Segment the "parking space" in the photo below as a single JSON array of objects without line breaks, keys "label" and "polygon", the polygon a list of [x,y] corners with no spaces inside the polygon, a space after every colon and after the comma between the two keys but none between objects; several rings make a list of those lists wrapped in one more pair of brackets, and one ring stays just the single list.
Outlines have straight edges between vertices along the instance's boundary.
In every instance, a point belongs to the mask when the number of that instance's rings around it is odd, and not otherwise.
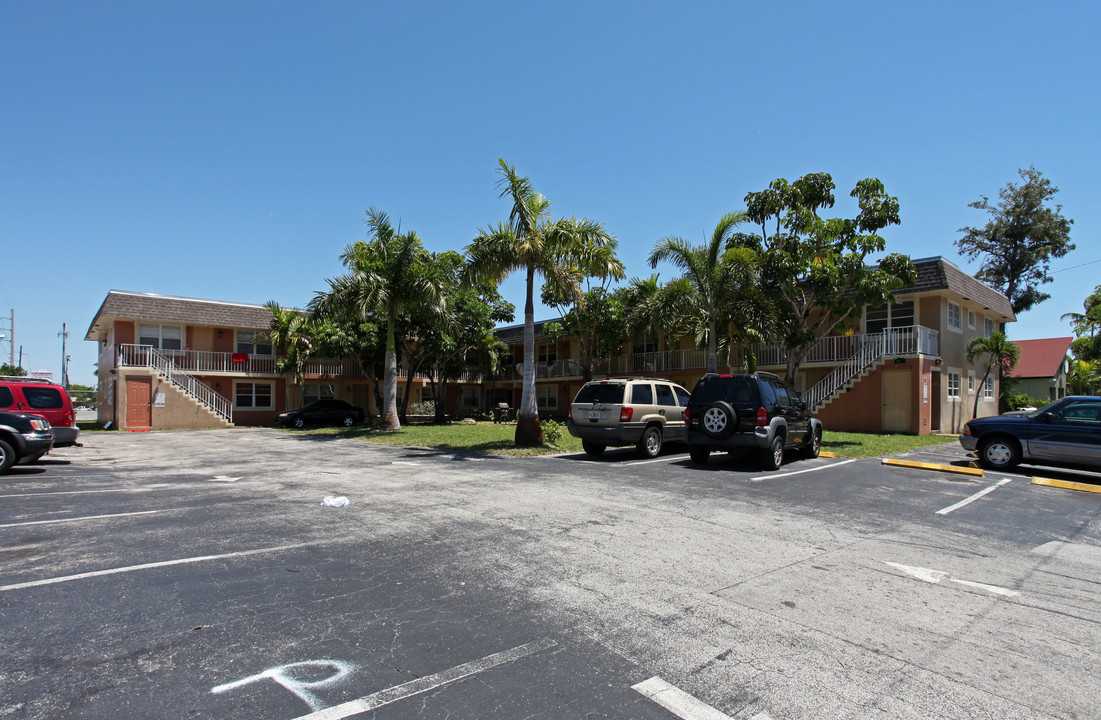
[{"label": "parking space", "polygon": [[[643,462],[629,450],[531,459],[489,458],[298,437],[268,430],[90,436],[40,473],[11,474],[0,489],[1,715],[15,717],[490,717],[780,718],[865,716],[870,706],[892,717],[1054,717],[1089,713],[1091,691],[1064,687],[1065,672],[1090,672],[1089,648],[1101,641],[1094,576],[1101,565],[1100,497],[1037,487],[1016,476],[971,478],[882,466],[879,460],[790,459],[779,471],[763,474],[755,462],[716,454],[705,467],[676,452]],[[948,445],[921,452],[920,457],[962,461]],[[328,495],[349,497],[346,508],[323,507]]]}]

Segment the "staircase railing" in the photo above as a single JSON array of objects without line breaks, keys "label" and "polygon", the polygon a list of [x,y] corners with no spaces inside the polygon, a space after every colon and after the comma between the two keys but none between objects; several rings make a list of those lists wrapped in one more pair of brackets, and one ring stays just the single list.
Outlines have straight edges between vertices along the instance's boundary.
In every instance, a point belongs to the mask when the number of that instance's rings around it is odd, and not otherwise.
[{"label": "staircase railing", "polygon": [[886,355],[889,335],[885,333],[865,336],[865,340],[853,355],[803,394],[803,398],[811,410],[816,409],[836,391],[873,364]]},{"label": "staircase railing", "polygon": [[179,369],[167,355],[149,345],[119,345],[118,365],[123,366],[149,367],[154,369],[174,385],[195,398],[198,402],[229,423],[233,423],[233,407],[230,401],[196,378]]}]

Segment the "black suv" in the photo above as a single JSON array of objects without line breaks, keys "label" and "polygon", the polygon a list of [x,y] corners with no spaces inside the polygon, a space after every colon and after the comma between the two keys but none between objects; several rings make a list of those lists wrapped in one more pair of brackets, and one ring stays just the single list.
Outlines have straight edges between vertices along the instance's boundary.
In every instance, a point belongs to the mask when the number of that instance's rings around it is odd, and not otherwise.
[{"label": "black suv", "polygon": [[811,416],[809,409],[796,392],[779,377],[769,373],[760,372],[752,374],[705,374],[697,383],[691,394],[691,400],[685,413],[686,435],[692,461],[705,464],[712,450],[736,453],[759,452],[764,468],[773,470],[781,466],[785,449],[799,448],[805,457],[813,458],[819,455],[822,432],[821,422]]},{"label": "black suv", "polygon": [[0,474],[7,473],[17,461],[40,456],[50,450],[54,439],[50,424],[43,418],[32,415],[0,411]]}]

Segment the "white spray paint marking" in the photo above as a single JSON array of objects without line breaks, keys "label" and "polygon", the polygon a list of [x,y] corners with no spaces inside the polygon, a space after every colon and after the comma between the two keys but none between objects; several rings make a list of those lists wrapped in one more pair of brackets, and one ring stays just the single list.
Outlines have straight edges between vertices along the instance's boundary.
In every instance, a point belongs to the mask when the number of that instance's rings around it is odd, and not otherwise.
[{"label": "white spray paint marking", "polygon": [[235,477],[231,477],[223,475],[213,477],[208,482],[234,482],[241,479],[244,476]]},{"label": "white spray paint marking", "polygon": [[897,563],[883,561],[888,565],[926,582],[935,583],[945,580],[967,586],[985,590],[992,593],[1010,597],[1019,596],[1020,592],[1002,587],[964,580],[953,577],[947,572],[925,568],[904,565]]},{"label": "white spray paint marking", "polygon": [[992,492],[999,487],[1011,482],[1011,478],[1006,478],[993,485],[982,490],[963,500],[938,511],[934,514],[945,515],[958,509]]},{"label": "white spray paint marking", "polygon": [[857,459],[849,459],[842,461],[805,469],[782,473],[775,473],[767,475],[758,476],[750,478],[751,481],[757,481],[782,478],[784,477],[834,468],[839,466],[857,461]]},{"label": "white spray paint marking", "polygon": [[512,662],[555,646],[556,642],[547,638],[536,641],[488,656],[482,659],[456,666],[443,672],[427,676],[380,691],[364,697],[306,715],[300,717],[295,720],[339,720],[375,709],[418,694],[429,691],[504,664]]},{"label": "white spray paint marking", "polygon": [[214,560],[245,557],[251,555],[295,549],[315,544],[316,543],[299,543],[289,545],[229,553],[218,555],[202,556],[101,570],[54,578],[0,586],[0,592],[56,584],[89,578],[156,568]]},{"label": "white spray paint marking", "polygon": [[392,465],[405,465],[414,466],[419,465],[419,463],[406,461],[392,461]]},{"label": "white spray paint marking", "polygon": [[0,525],[0,528],[16,527],[23,526],[75,522],[79,522],[89,520],[124,517],[130,516],[152,514],[162,512],[161,510],[153,510],[151,511],[138,511],[125,513],[109,514],[93,516],[86,516],[74,518],[47,520],[20,522]]},{"label": "white spray paint marking", "polygon": [[[303,661],[274,667],[257,674],[212,688],[210,693],[221,694],[261,680],[270,679],[296,695],[314,711],[321,709],[325,706],[323,701],[315,694],[314,690],[322,690],[336,685],[354,670],[355,666],[341,661],[324,659],[324,660]],[[317,680],[307,681],[296,679],[294,671],[305,670],[315,670],[319,668],[332,668],[332,674]]]},{"label": "white spray paint marking", "polygon": [[[635,691],[664,708],[683,720],[732,720],[729,716],[656,676],[632,686]],[[755,716],[754,720],[767,720],[768,716],[764,712]]]}]

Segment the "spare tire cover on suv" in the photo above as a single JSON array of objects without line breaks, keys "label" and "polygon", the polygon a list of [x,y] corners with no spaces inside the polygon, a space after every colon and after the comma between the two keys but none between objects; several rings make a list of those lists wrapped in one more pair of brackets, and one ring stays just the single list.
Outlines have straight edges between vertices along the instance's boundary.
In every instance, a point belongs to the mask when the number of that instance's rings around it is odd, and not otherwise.
[{"label": "spare tire cover on suv", "polygon": [[737,425],[737,415],[733,408],[727,401],[717,401],[706,407],[701,418],[701,427],[707,435],[719,439],[724,438],[733,432]]}]

